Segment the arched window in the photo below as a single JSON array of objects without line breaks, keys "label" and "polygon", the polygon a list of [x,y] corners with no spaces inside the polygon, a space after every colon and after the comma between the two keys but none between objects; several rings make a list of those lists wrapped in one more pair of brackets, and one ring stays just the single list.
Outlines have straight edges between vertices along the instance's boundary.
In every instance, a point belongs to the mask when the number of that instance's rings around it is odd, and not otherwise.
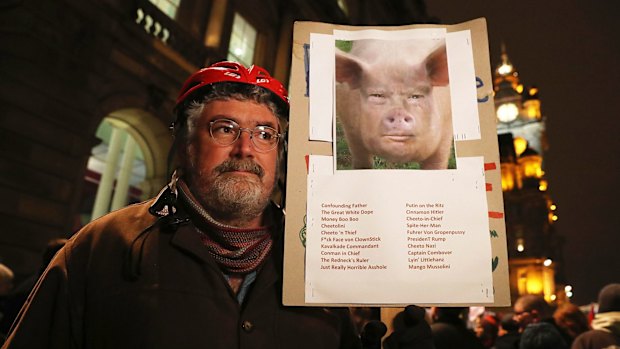
[{"label": "arched window", "polygon": [[134,137],[127,130],[127,126],[113,119],[105,118],[97,130],[96,136],[102,141],[93,148],[89,159],[85,176],[85,185],[81,211],[81,223],[84,224],[109,212],[125,206],[129,203],[141,201],[142,192],[141,185],[146,176],[146,171],[143,153]]}]

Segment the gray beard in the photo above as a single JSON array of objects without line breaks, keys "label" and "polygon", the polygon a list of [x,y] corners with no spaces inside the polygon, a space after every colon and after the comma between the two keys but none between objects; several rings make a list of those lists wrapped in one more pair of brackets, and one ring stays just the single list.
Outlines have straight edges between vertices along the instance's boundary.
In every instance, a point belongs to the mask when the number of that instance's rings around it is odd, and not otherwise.
[{"label": "gray beard", "polygon": [[229,220],[250,220],[262,214],[268,204],[271,193],[264,193],[261,183],[257,180],[244,177],[232,176],[224,174],[217,177],[213,183],[205,192],[203,205],[206,205],[207,210],[217,216]]},{"label": "gray beard", "polygon": [[[199,172],[197,176],[192,176],[192,192],[207,211],[216,219],[228,222],[247,222],[261,215],[268,205],[273,190],[267,190],[262,186],[261,179],[263,175],[263,170],[250,160],[229,160],[214,169],[212,173],[205,175]],[[256,176],[243,176],[228,174],[227,170],[238,168],[248,169],[253,166],[255,167]],[[208,178],[213,178],[210,185]]]}]

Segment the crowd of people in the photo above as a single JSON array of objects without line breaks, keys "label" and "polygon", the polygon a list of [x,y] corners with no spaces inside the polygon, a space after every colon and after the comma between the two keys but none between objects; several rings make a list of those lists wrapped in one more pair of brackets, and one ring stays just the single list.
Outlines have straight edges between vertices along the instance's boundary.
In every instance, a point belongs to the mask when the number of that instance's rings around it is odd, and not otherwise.
[{"label": "crowd of people", "polygon": [[[220,62],[192,74],[182,87],[176,102],[172,154],[176,156],[175,169],[168,183],[155,198],[111,213],[88,224],[70,239],[54,242],[44,258],[43,267],[14,298],[12,271],[0,264],[1,315],[13,322],[2,349],[85,348],[309,348],[378,348],[395,349],[418,348],[506,348],[539,349],[547,348],[600,349],[618,345],[620,322],[620,284],[609,285],[601,291],[598,312],[591,322],[574,306],[561,307],[554,312],[541,296],[525,295],[515,302],[512,314],[481,313],[471,322],[468,308],[438,307],[427,309],[412,305],[396,316],[392,332],[386,338],[387,326],[379,320],[368,321],[356,329],[355,313],[344,307],[294,307],[281,305],[284,213],[280,203],[289,112],[288,95],[284,86],[264,69],[254,66],[247,68],[235,62]],[[18,315],[9,315],[9,303],[22,308]]]},{"label": "crowd of people", "polygon": [[[463,349],[607,349],[620,348],[620,284],[614,283],[606,286],[600,291],[597,306],[586,313],[574,304],[566,303],[553,308],[541,295],[523,295],[516,300],[511,311],[500,313],[477,308],[457,307],[434,307],[427,309],[410,306],[397,316],[393,327],[395,331],[383,341],[384,349],[404,348],[417,349],[431,348],[440,349],[458,348]],[[380,339],[375,339],[375,348],[378,344]],[[379,327],[373,323],[373,328]]]},{"label": "crowd of people", "polygon": [[[526,295],[518,298],[513,307],[513,313],[504,314],[501,319],[493,314],[486,314],[479,317],[476,327],[476,333],[482,340],[485,348],[508,349],[506,348],[539,349],[553,348],[562,349],[594,349],[613,348],[620,345],[620,317],[616,316],[615,326],[610,320],[603,325],[601,319],[611,319],[610,312],[619,312],[620,308],[617,303],[620,299],[620,284],[610,284],[602,289],[598,301],[598,310],[591,309],[586,313],[573,303],[566,303],[553,308],[540,295]],[[598,343],[594,340],[588,338],[598,338]],[[484,341],[491,338],[495,340]]]}]

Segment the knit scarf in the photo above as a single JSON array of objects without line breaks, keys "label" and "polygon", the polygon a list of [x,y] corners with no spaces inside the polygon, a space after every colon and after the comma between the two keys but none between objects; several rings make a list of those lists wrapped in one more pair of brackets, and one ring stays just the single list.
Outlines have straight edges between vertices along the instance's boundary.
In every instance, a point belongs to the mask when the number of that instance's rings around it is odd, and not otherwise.
[{"label": "knit scarf", "polygon": [[244,274],[255,270],[262,264],[272,248],[273,242],[268,226],[252,229],[238,228],[220,223],[210,216],[194,197],[183,180],[178,180],[177,185],[180,200],[184,203],[193,223],[209,253],[224,272],[228,274]]}]

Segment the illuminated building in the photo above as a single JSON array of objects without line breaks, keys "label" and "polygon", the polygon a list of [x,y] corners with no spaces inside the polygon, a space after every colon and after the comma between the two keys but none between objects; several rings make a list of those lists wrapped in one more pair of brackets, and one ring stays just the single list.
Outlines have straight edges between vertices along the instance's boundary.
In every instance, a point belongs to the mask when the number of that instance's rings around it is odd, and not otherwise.
[{"label": "illuminated building", "polygon": [[541,112],[541,105],[537,87],[524,88],[520,81],[517,71],[510,61],[504,47],[502,47],[501,62],[494,71],[495,99],[504,199],[509,261],[511,295],[513,300],[524,294],[539,294],[544,296],[547,301],[563,300],[565,295],[562,288],[557,291],[559,286],[563,286],[561,240],[554,228],[554,223],[558,218],[555,211],[556,207],[547,191],[548,185],[544,170],[544,153],[548,147],[545,136],[545,118]]},{"label": "illuminated building", "polygon": [[17,283],[39,271],[43,251],[50,239],[69,236],[86,223],[99,216],[133,202],[144,200],[157,194],[169,179],[168,152],[172,141],[169,126],[173,119],[172,111],[179,88],[190,74],[217,61],[231,59],[262,66],[284,83],[288,81],[291,58],[293,27],[295,20],[303,20],[356,25],[403,24],[434,21],[426,15],[424,3],[400,0],[373,2],[338,0],[314,1],[292,0],[33,0],[29,1],[7,0],[0,5],[2,36],[0,74],[0,133],[3,151],[0,160],[0,193],[4,199],[0,212],[4,225],[0,240],[0,261],[12,267]]}]

